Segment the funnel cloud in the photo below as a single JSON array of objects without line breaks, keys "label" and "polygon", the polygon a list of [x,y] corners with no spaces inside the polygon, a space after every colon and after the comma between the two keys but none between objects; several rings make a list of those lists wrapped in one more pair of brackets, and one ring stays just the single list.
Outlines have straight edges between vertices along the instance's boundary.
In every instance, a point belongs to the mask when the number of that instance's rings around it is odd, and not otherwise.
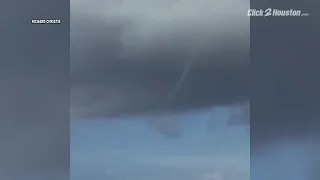
[{"label": "funnel cloud", "polygon": [[[143,114],[163,114],[158,117],[167,117],[162,120],[158,118],[152,123],[160,131],[175,136],[180,134],[172,130],[176,120],[168,120],[167,114],[184,112],[217,106],[233,105],[247,101],[249,97],[249,67],[250,63],[249,52],[249,35],[250,21],[246,14],[250,1],[235,1],[185,0],[179,1],[167,0],[163,1],[157,0],[152,1],[140,0],[134,2],[130,1],[86,1],[72,0],[71,5],[71,112],[72,119],[89,119],[96,118],[111,119],[115,117],[120,117]],[[227,8],[229,13],[224,13]]]}]

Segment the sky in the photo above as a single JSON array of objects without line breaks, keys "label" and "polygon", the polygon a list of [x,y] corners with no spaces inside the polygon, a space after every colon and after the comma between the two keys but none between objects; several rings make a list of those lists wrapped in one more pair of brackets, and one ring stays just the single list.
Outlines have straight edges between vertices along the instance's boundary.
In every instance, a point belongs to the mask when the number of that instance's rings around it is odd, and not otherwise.
[{"label": "sky", "polygon": [[[275,1],[258,1],[256,5],[251,1],[176,0],[100,1],[88,1],[72,0],[71,6],[71,108],[72,126],[78,127],[82,123],[87,123],[88,128],[81,133],[89,136],[91,131],[99,132],[98,128],[93,127],[98,117],[101,121],[99,129],[106,126],[104,133],[96,133],[94,137],[79,137],[78,147],[87,140],[92,143],[87,150],[96,151],[95,147],[105,149],[104,144],[110,148],[124,146],[128,151],[121,149],[119,154],[126,154],[127,158],[115,165],[112,160],[106,163],[107,167],[122,167],[133,162],[131,155],[137,153],[129,146],[136,143],[140,147],[138,155],[140,164],[146,164],[146,159],[163,168],[167,163],[157,161],[171,159],[177,150],[184,155],[176,159],[199,164],[199,176],[195,177],[191,175],[187,177],[197,179],[205,176],[212,179],[211,175],[205,175],[207,166],[216,167],[216,161],[211,164],[202,159],[204,153],[209,158],[231,156],[241,152],[246,143],[240,141],[241,133],[237,130],[230,130],[230,125],[211,134],[199,129],[206,118],[193,114],[196,111],[211,111],[207,108],[224,106],[226,109],[250,100],[250,118],[235,118],[238,124],[251,124],[250,146],[251,150],[252,179],[311,179],[317,177],[316,172],[310,172],[310,168],[318,166],[309,155],[316,155],[317,133],[319,125],[319,109],[318,62],[313,58],[317,56],[315,49],[319,44],[315,37],[316,31],[312,28],[316,20],[311,16],[303,19],[281,18],[271,20],[265,17],[259,20],[247,17],[247,11],[251,6],[270,8]],[[130,142],[123,140],[132,129],[146,127],[142,124],[152,124],[148,128],[137,130]],[[161,158],[150,158],[144,153],[153,147],[160,147],[152,152],[162,151],[156,154]],[[173,179],[179,176],[175,165],[174,172],[162,171],[161,175],[170,174]],[[165,140],[162,145],[156,138],[152,139],[158,132]],[[278,0],[279,7],[288,8],[287,2]],[[301,7],[314,7],[314,1],[309,1]],[[152,116],[147,123],[142,121],[140,116]],[[217,144],[224,148],[221,155],[215,148]],[[110,178],[126,179],[113,172]],[[228,172],[225,178],[235,179],[236,175]],[[107,140],[106,133],[113,139],[100,144],[100,139]],[[140,166],[136,165],[133,175],[138,176]],[[151,135],[140,137],[138,133],[148,131]],[[167,118],[173,114],[187,117],[179,118]],[[292,7],[299,7],[298,1],[292,1]],[[211,129],[216,126],[210,122],[205,125]],[[197,174],[198,168],[188,171]],[[196,116],[194,121],[188,120],[191,116]],[[222,158],[220,164],[229,163]],[[79,173],[76,165],[73,173]],[[96,170],[97,179],[100,170]],[[229,136],[222,136],[223,131]],[[239,172],[235,168],[232,173]],[[133,167],[127,167],[128,172]],[[261,34],[262,29],[267,32]],[[134,119],[133,114],[139,117]],[[121,119],[126,116],[126,120]]]},{"label": "sky", "polygon": [[[123,122],[121,118],[113,122],[115,116],[140,112],[146,116],[148,111],[160,108],[160,118],[168,113],[188,113],[194,110],[202,110],[212,106],[229,105],[250,100],[251,136],[250,145],[252,166],[260,169],[254,169],[252,179],[290,179],[318,180],[319,174],[319,110],[320,105],[319,66],[319,38],[318,1],[259,0],[255,1],[223,0],[122,0],[98,1],[72,0],[71,4],[62,0],[51,1],[35,0],[31,2],[17,0],[1,3],[3,17],[2,22],[6,26],[1,26],[0,59],[0,179],[13,180],[32,180],[36,179],[61,180],[69,180],[69,144],[70,98],[72,120],[86,119],[89,127],[99,117],[103,116],[104,124]],[[154,134],[160,133],[170,140],[181,139],[192,131],[182,127],[190,121],[171,119],[155,118],[147,125]],[[264,8],[275,7],[302,9],[311,16],[300,18],[247,18],[248,7]],[[61,25],[30,25],[30,19],[45,19],[54,17],[63,21]],[[137,124],[142,120],[131,117],[125,122]],[[174,87],[181,78],[183,82],[179,88]],[[301,174],[302,170],[308,171],[306,177]],[[192,62],[192,67],[187,69],[188,62]],[[176,91],[174,98],[167,98]],[[96,139],[106,138],[96,135]],[[283,166],[288,167],[282,172]],[[274,162],[282,166],[275,166]]]},{"label": "sky", "polygon": [[319,147],[312,141],[305,139],[300,140],[292,139],[279,139],[253,152],[250,142],[250,133],[248,124],[228,124],[231,110],[225,107],[217,107],[213,109],[205,109],[188,113],[177,114],[171,118],[183,119],[179,123],[180,136],[173,138],[166,137],[154,128],[150,128],[150,120],[154,119],[151,115],[122,118],[116,118],[109,121],[98,119],[75,121],[71,122],[70,143],[70,180],[85,180],[89,179],[100,180],[106,179],[115,180],[145,179],[160,180],[166,179],[171,180],[247,180],[252,179],[267,180],[271,179],[280,180],[288,178],[292,180],[313,179],[318,176],[312,174],[313,168],[319,167],[318,160],[315,156]]},{"label": "sky", "polygon": [[[96,120],[87,120],[72,122],[71,127],[71,170],[71,180],[85,180],[89,179],[98,180],[108,179],[109,180],[129,180],[133,179],[146,180],[223,180],[249,180],[250,172],[250,140],[249,136],[248,125],[227,126],[229,111],[223,108],[216,108],[215,110],[205,109],[189,113],[180,114],[174,117],[184,119],[179,125],[182,135],[175,138],[166,138],[155,129],[151,128],[149,123],[151,116],[143,116],[131,117],[120,119],[114,119],[114,121]],[[207,126],[210,121],[211,129]]]}]

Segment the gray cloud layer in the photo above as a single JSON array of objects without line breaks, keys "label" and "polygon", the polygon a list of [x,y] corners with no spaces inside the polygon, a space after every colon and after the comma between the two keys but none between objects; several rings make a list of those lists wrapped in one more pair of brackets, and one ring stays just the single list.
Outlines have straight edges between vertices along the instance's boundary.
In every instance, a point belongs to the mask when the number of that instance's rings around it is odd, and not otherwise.
[{"label": "gray cloud layer", "polygon": [[[71,4],[71,74],[72,78],[71,93],[72,114],[73,118],[96,117],[102,116],[107,117],[152,111],[160,107],[168,111],[174,111],[178,109],[183,109],[207,107],[228,103],[232,103],[248,99],[249,79],[249,17],[245,16],[250,3],[246,1],[215,1],[203,0],[195,1],[191,0],[175,1],[170,0],[160,1],[151,1],[141,0],[133,2],[129,1],[85,1],[73,0]],[[166,101],[172,93],[188,61],[194,61],[173,98],[166,105]]]}]

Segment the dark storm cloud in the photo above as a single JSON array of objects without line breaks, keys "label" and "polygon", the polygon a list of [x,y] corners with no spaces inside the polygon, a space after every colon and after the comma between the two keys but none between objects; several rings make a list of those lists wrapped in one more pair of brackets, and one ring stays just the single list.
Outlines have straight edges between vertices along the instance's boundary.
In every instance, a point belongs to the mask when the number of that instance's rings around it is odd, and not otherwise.
[{"label": "dark storm cloud", "polygon": [[[71,105],[72,117],[75,119],[89,117],[108,117],[150,112],[160,108],[166,111],[186,110],[192,108],[210,107],[214,105],[229,104],[248,99],[249,86],[249,18],[245,15],[250,3],[246,1],[232,1],[228,2],[203,0],[163,1],[149,1],[141,0],[133,2],[129,1],[87,1],[71,1]],[[176,87],[179,80],[185,68],[186,62],[194,61],[182,82],[180,87]]]},{"label": "dark storm cloud", "polygon": [[[37,179],[60,180],[69,179],[68,173],[69,165],[69,79],[69,42],[68,23],[69,19],[68,15],[69,9],[68,5],[56,0],[54,3],[46,1],[32,0],[27,3],[16,1],[10,1],[1,4],[1,13],[4,17],[2,21],[3,25],[0,29],[1,38],[0,45],[0,165],[0,179],[13,180],[26,180]],[[63,24],[57,26],[39,25],[31,25],[31,19],[38,19],[54,18],[61,19]]]}]

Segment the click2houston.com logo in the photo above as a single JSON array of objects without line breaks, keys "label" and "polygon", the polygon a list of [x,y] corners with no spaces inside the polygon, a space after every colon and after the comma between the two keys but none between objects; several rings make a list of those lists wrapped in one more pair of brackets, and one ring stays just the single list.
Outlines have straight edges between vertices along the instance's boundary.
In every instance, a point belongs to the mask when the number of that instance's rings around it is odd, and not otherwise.
[{"label": "click2houston.com logo", "polygon": [[281,17],[294,17],[309,16],[309,13],[304,13],[300,10],[286,9],[276,9],[268,8],[266,9],[249,9],[247,13],[248,16],[257,17],[266,17],[270,16]]}]

